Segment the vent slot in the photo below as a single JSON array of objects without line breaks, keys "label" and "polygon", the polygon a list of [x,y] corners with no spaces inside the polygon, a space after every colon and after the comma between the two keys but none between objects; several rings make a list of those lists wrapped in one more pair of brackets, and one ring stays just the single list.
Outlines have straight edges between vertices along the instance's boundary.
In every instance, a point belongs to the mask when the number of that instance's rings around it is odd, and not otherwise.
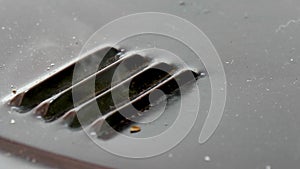
[{"label": "vent slot", "polygon": [[[83,103],[87,101],[109,89],[117,83],[130,76],[136,71],[145,67],[149,61],[149,60],[138,55],[134,55],[132,56],[125,57],[115,63],[99,71],[92,76],[69,88],[55,96],[54,96],[43,103],[37,108],[36,112],[40,115],[47,121],[52,121],[62,116],[68,111],[74,107],[74,105],[78,105]],[[82,98],[75,103],[73,101],[72,92],[73,90],[80,91],[88,91],[84,89],[87,88],[89,84],[93,83],[95,80],[95,90],[91,91],[85,92]],[[127,70],[126,72],[123,72],[124,76],[116,82],[112,82],[111,78],[118,67],[121,63],[126,66]],[[136,63],[134,64],[128,64],[130,63]]]},{"label": "vent slot", "polygon": [[[134,94],[130,98],[130,102],[121,104],[117,106],[118,108],[113,109],[108,113],[103,116],[98,118],[94,123],[89,126],[91,130],[96,132],[99,138],[105,139],[110,138],[112,133],[116,131],[120,132],[130,124],[135,122],[130,121],[132,116],[138,116],[138,114],[133,112],[142,112],[150,107],[149,95],[156,90],[161,90],[166,94],[170,96],[175,94],[175,93],[180,95],[179,84],[184,85],[194,80],[198,75],[193,73],[189,70],[182,70],[172,75],[166,74],[156,70],[159,69],[153,69],[148,71],[153,73],[150,79],[144,80],[146,79],[139,79],[140,77],[133,79],[131,84],[136,82],[144,84],[150,82],[148,88],[133,88],[137,85],[130,86],[130,90]],[[168,76],[167,78],[158,80],[156,79],[162,75]],[[159,99],[158,95],[155,99]],[[133,105],[134,109],[130,106]],[[97,125],[101,123],[101,126]],[[159,73],[159,76],[157,74],[155,73]],[[75,117],[75,121],[77,120]],[[122,113],[119,112],[122,111]]]},{"label": "vent slot", "polygon": [[64,70],[59,71],[50,77],[44,80],[26,91],[19,94],[10,101],[9,104],[11,106],[15,106],[20,108],[21,112],[25,112],[33,108],[43,101],[64,90],[72,86],[72,81],[78,82],[84,79],[86,77],[78,77],[78,79],[73,79],[73,73],[76,63],[84,63],[84,65],[96,61],[100,59],[102,55],[106,54],[101,65],[100,64],[99,69],[101,69],[114,62],[117,58],[119,51],[114,48],[105,48],[100,50],[93,54],[87,56],[77,62],[71,64],[63,69]]}]

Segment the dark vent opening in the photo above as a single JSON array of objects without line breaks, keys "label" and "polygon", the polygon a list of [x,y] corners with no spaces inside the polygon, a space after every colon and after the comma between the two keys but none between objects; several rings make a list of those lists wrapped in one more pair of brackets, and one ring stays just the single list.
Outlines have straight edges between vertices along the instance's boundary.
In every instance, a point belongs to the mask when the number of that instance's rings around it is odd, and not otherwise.
[{"label": "dark vent opening", "polygon": [[[125,55],[117,49],[108,47],[99,50],[82,58],[77,62],[73,63],[23,92],[19,93],[9,101],[9,105],[20,108],[22,114],[32,110],[45,121],[49,123],[59,119],[70,128],[75,130],[79,130],[84,126],[96,129],[99,138],[104,139],[108,139],[114,136],[116,132],[120,132],[133,123],[132,116],[139,112],[144,112],[152,107],[149,96],[157,90],[162,91],[169,99],[175,95],[181,95],[180,88],[185,85],[196,80],[201,77],[199,72],[196,72],[188,68],[180,67],[161,61],[156,61],[152,58],[145,57],[137,54],[129,54]],[[104,55],[105,55],[101,63],[97,68],[97,72],[83,76],[73,77],[75,65],[80,67],[86,66],[99,60]],[[78,91],[79,99],[74,101],[73,96],[73,91]],[[97,124],[101,119],[105,121],[99,131]],[[93,106],[96,102],[102,114],[95,110]],[[95,83],[95,88],[90,89],[90,83]],[[161,96],[156,94],[154,100],[159,100]],[[118,78],[113,78],[116,72],[120,73]],[[133,112],[132,105],[135,109]]]}]

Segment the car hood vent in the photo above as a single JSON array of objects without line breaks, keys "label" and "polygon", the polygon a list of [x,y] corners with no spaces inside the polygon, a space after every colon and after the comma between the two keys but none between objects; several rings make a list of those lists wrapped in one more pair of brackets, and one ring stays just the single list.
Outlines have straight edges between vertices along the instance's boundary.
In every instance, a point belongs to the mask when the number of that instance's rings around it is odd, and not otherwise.
[{"label": "car hood vent", "polygon": [[[110,127],[117,131],[121,130],[133,123],[132,118],[138,115],[132,109],[133,106],[138,112],[143,112],[153,106],[149,100],[149,95],[157,90],[163,91],[169,98],[179,93],[181,85],[194,81],[200,77],[200,72],[184,67],[180,67],[165,61],[155,59],[132,52],[123,53],[125,51],[114,48],[106,47],[85,56],[81,59],[66,66],[61,69],[54,74],[42,80],[38,83],[14,94],[8,101],[8,105],[15,108],[21,113],[31,113],[49,123],[58,121],[59,123],[66,124],[70,129],[79,130],[84,126],[90,128],[97,133],[99,138],[108,138],[110,132],[107,132]],[[76,64],[89,65],[89,63],[95,62],[100,59],[102,60],[95,73],[85,74],[82,76],[73,76],[74,70]],[[86,92],[78,99],[73,100],[73,90],[83,90],[91,83],[95,83],[95,90]],[[113,78],[119,66],[125,67],[116,81]],[[94,110],[92,104],[97,103],[102,114],[100,115],[98,111]],[[113,98],[113,93],[117,93],[117,99]],[[157,95],[155,100],[159,100],[161,96]],[[105,58],[100,58],[103,54]],[[99,124],[103,125],[100,128]]]}]

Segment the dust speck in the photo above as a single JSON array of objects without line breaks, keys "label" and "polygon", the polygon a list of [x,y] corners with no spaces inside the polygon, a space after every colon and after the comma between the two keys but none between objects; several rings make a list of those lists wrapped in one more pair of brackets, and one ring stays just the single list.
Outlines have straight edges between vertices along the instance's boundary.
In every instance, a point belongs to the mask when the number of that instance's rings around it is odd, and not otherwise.
[{"label": "dust speck", "polygon": [[295,59],[294,58],[290,58],[290,63],[295,63]]},{"label": "dust speck", "polygon": [[210,156],[205,156],[204,159],[206,162],[210,162],[211,160]]},{"label": "dust speck", "polygon": [[11,119],[10,122],[11,124],[15,124],[15,120],[13,119]]},{"label": "dust speck", "polygon": [[268,165],[264,168],[267,169],[271,169],[273,168],[269,165]]}]

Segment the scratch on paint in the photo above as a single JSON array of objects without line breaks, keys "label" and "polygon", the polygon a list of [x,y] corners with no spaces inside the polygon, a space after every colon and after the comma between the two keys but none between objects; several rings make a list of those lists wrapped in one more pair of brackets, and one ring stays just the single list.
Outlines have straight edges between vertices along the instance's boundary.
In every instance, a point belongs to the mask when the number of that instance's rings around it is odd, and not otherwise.
[{"label": "scratch on paint", "polygon": [[300,23],[300,19],[295,20],[293,19],[291,20],[290,20],[285,24],[281,25],[276,29],[276,33],[277,33],[288,27],[290,24],[295,24]]}]

